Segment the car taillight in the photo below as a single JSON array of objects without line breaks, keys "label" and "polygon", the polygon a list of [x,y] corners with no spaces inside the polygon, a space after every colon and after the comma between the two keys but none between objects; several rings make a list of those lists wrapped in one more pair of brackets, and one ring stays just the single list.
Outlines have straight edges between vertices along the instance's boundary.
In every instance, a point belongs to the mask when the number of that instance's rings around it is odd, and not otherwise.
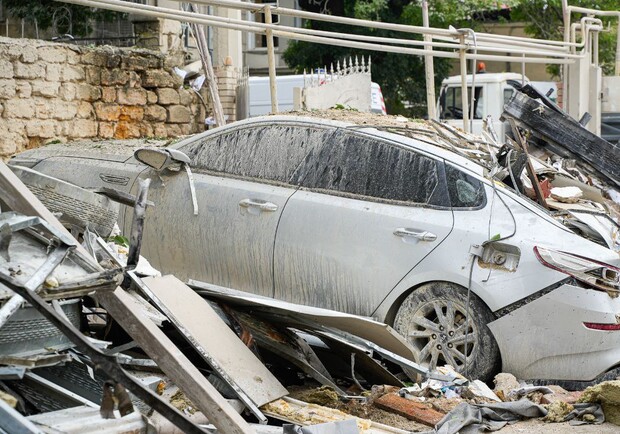
[{"label": "car taillight", "polygon": [[594,260],[576,255],[568,253],[536,246],[534,251],[539,261],[544,265],[553,269],[567,274],[595,289],[605,291],[616,297],[620,292],[620,268]]},{"label": "car taillight", "polygon": [[616,331],[620,330],[620,324],[610,324],[598,323],[584,322],[584,326],[587,328],[595,330],[610,331]]}]

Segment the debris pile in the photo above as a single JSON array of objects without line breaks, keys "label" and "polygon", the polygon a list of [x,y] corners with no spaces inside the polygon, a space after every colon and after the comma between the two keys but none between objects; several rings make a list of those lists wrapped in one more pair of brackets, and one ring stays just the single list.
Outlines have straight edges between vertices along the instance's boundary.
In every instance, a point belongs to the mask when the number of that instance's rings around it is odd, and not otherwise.
[{"label": "debris pile", "polygon": [[[507,373],[496,375],[494,390],[480,380],[466,378],[448,365],[429,369],[416,363],[416,352],[407,341],[388,326],[365,317],[284,302],[192,280],[185,283],[171,275],[162,276],[139,255],[146,208],[152,205],[148,200],[148,181],[141,181],[136,196],[81,190],[51,178],[44,182],[27,169],[15,169],[27,181],[32,192],[4,164],[0,162],[0,428],[6,432],[74,432],[297,433],[398,433],[429,431],[445,434],[494,430],[527,418],[541,418],[544,422],[577,424],[610,422],[620,426],[620,381],[608,381],[579,392],[524,383]],[[554,216],[575,231],[613,249],[620,250],[615,171],[595,166],[601,162],[586,158],[558,159],[532,141],[535,135],[563,147],[571,139],[553,140],[541,132],[524,138],[514,122],[514,139],[502,146],[489,128],[482,139],[434,122],[411,122],[392,119],[390,125],[374,126],[428,140],[486,165],[490,176],[556,211]],[[118,203],[134,207],[130,239],[115,236],[113,220],[119,211]],[[93,206],[91,214],[74,207],[68,212],[43,187],[51,185]],[[91,231],[93,220],[105,239]],[[536,125],[521,119],[522,127]],[[62,213],[59,220],[50,210]]]}]

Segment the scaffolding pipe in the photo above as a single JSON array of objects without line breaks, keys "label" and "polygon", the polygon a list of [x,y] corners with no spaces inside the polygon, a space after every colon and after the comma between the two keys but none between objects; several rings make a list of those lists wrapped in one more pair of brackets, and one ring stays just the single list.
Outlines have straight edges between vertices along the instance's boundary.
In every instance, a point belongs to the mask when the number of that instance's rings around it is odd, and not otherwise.
[{"label": "scaffolding pipe", "polygon": [[[199,14],[193,14],[183,11],[147,5],[135,4],[132,6],[126,6],[126,2],[119,0],[60,0],[64,2],[78,4],[87,4],[92,7],[102,6],[101,4],[118,7],[135,13],[136,9],[142,11],[143,15],[158,16],[153,14],[167,14],[169,18],[170,14],[185,17],[184,21],[190,22],[197,15],[203,20],[210,20],[212,23],[202,23],[216,26],[235,29],[234,26],[219,25],[215,22],[226,24],[234,24],[247,27],[248,23],[242,20]],[[276,26],[264,23],[253,23],[251,26],[264,29],[270,28],[277,29],[277,28],[294,33],[313,34],[346,39],[356,37],[356,35],[345,34],[334,32],[328,32],[294,27]],[[521,50],[505,45],[490,45],[488,51],[484,48],[478,48],[482,51],[510,52],[521,53],[528,53],[539,56],[553,56],[566,58],[566,53],[557,53],[544,50]],[[390,38],[366,37],[367,40],[394,41]],[[391,26],[420,29],[415,26],[395,25],[387,23],[381,23]],[[217,4],[229,3],[236,4],[244,4],[237,2],[227,2],[227,0],[218,0]],[[210,4],[211,0],[203,0],[195,3],[206,4]],[[375,22],[362,20],[355,20],[367,23],[372,27]],[[515,42],[511,40],[511,45],[518,45],[517,40],[526,38],[515,38]],[[281,8],[271,8],[272,13],[276,13]],[[454,37],[454,32],[449,30],[438,29],[448,33],[452,32]],[[408,40],[399,40],[403,42],[413,43]],[[493,41],[500,39],[493,35]],[[259,10],[263,11],[265,6],[261,6]],[[503,59],[497,61],[511,61],[508,59]],[[257,33],[264,33],[264,31],[253,31]],[[426,43],[417,42],[421,45],[426,45]],[[238,30],[252,31],[253,30],[239,29]],[[455,46],[455,50],[462,48]],[[488,58],[482,60],[496,60]],[[449,45],[443,48],[451,48]],[[170,18],[178,20],[180,18]],[[535,44],[533,47],[540,46]],[[532,47],[531,43],[527,45]],[[420,51],[419,55],[423,55]],[[479,42],[479,47],[482,47]],[[432,45],[436,44],[431,42]],[[322,16],[322,14],[316,14]]]},{"label": "scaffolding pipe", "polygon": [[[468,100],[467,77],[467,63],[466,50],[461,48],[460,53],[460,63],[461,85],[462,114],[463,122],[463,128],[465,132],[469,132],[469,119]],[[464,35],[460,37],[464,40]]]},{"label": "scaffolding pipe", "polygon": [[[210,94],[213,104],[213,113],[216,126],[221,126],[225,125],[225,120],[221,103],[219,96],[219,91],[214,72],[207,42],[203,27],[199,24],[192,22],[191,27],[192,32],[197,44],[199,53],[201,60]],[[193,9],[193,4],[189,6]]]},{"label": "scaffolding pipe", "polygon": [[[274,35],[291,39],[303,40],[328,45],[341,46],[351,48],[357,48],[366,50],[370,50],[403,54],[420,55],[425,55],[430,50],[423,50],[377,44],[350,41],[305,35],[284,31],[278,31],[274,30]],[[479,60],[505,62],[519,62],[521,59],[510,56],[479,54],[475,56],[466,52],[465,57],[468,60],[475,58]],[[574,59],[552,59],[546,58],[532,57],[527,59],[527,63],[548,64],[558,64],[573,63]],[[432,51],[433,55],[436,57],[455,59],[460,59],[460,54],[455,52]]]},{"label": "scaffolding pipe", "polygon": [[[289,16],[319,21],[381,29],[398,31],[406,33],[425,34],[429,34],[433,36],[442,36],[452,38],[458,38],[458,33],[452,30],[414,26],[373,21],[318,13],[280,7],[271,8],[272,13],[284,16]],[[552,41],[523,37],[478,33],[478,39],[479,43],[483,41],[491,41],[508,40],[514,44],[524,43],[526,46],[533,47],[543,45],[557,47],[560,49],[566,49],[567,44],[561,41]],[[233,1],[231,0],[195,0],[196,3],[207,5],[214,5],[236,9],[246,10],[254,12],[260,12],[264,7],[264,5]],[[178,2],[183,2],[183,0],[172,0]]]},{"label": "scaffolding pipe", "polygon": [[[437,119],[435,96],[434,73],[434,61],[432,53],[432,45],[429,44],[427,50],[429,53],[424,55],[425,63],[425,77],[426,83],[427,105],[427,113],[429,119]],[[427,0],[423,0],[422,5],[423,25],[426,29],[430,27],[429,21],[428,2]],[[432,36],[425,32],[424,37],[424,42],[432,42]]]},{"label": "scaffolding pipe", "polygon": [[[562,0],[562,4],[564,27],[564,42],[569,44],[570,32],[570,22],[572,13],[579,13],[593,16],[610,17],[614,17],[618,18],[615,64],[615,74],[620,76],[620,11],[605,11],[569,5],[567,0]],[[563,97],[565,100],[568,96],[567,91],[567,83],[568,81],[566,72],[569,68],[564,65],[563,90]]]},{"label": "scaffolding pipe", "polygon": [[[128,6],[126,2],[119,0],[59,0],[63,2],[101,8],[104,4],[106,9],[135,14],[138,9],[142,15],[208,25],[237,30],[241,30],[265,35],[267,28],[271,28],[274,36],[283,37],[328,45],[332,45],[369,50],[415,55],[425,55],[428,50],[359,42],[352,41],[348,42],[341,38],[348,35],[330,32],[332,38],[309,35],[297,32],[301,29],[260,23],[247,24],[244,21],[221,17],[211,16],[145,5],[135,4]],[[561,58],[529,57],[527,63],[556,64],[572,63],[572,59]],[[477,54],[479,60],[507,62],[514,62],[514,57],[501,55]],[[435,57],[458,59],[460,55],[455,52],[433,51]],[[474,56],[466,54],[466,59],[470,59]],[[532,53],[544,56],[549,53]],[[566,55],[554,54],[553,56],[564,57]],[[504,49],[496,51],[504,52]]]},{"label": "scaffolding pipe", "polygon": [[[268,56],[268,66],[271,101],[271,113],[277,113],[278,111],[277,89],[275,61],[274,42],[273,31],[271,27],[266,29],[267,48]],[[272,23],[272,15],[270,5],[265,5],[263,11],[264,13],[265,23],[271,25]]]}]

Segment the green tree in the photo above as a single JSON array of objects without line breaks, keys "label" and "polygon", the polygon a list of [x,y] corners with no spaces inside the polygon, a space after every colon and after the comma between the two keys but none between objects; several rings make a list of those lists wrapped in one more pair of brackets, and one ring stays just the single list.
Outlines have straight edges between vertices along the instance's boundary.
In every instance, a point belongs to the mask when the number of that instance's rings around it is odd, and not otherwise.
[{"label": "green tree", "polygon": [[14,17],[33,21],[36,20],[39,30],[43,31],[52,28],[56,22],[56,30],[59,35],[70,33],[74,36],[82,37],[89,35],[92,30],[91,23],[94,20],[105,21],[113,21],[117,18],[119,14],[115,12],[81,6],[49,0],[4,0],[4,4],[8,13]]},{"label": "green tree", "polygon": [[[563,40],[564,27],[563,23],[562,0],[521,0],[511,13],[511,21],[526,22],[526,32],[531,36],[536,38],[554,40]],[[615,63],[617,29],[618,19],[611,17],[601,17],[605,30],[599,34],[599,61],[603,69],[603,75],[609,75],[613,74]],[[612,11],[617,10],[620,4],[617,0],[570,0],[569,5],[604,11]],[[560,67],[556,65],[551,65],[547,68],[550,73],[556,77],[560,77]],[[582,14],[573,14],[571,18],[573,23],[578,21],[582,18]]]}]

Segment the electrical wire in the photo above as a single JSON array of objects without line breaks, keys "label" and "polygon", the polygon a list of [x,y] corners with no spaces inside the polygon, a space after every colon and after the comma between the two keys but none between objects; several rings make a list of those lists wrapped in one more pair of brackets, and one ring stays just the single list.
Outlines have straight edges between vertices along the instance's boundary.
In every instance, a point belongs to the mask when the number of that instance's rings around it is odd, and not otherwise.
[{"label": "electrical wire", "polygon": [[[512,211],[501,196],[497,190],[494,179],[491,179],[493,191],[493,198],[491,202],[488,229],[488,240],[482,243],[481,247],[483,248],[490,244],[506,240],[516,235],[517,227],[516,219]],[[508,211],[513,222],[513,232],[507,236],[492,240],[490,235],[495,195],[499,199]],[[469,333],[469,321],[471,320],[470,311],[470,307],[473,267],[478,255],[474,253],[471,253],[471,261],[468,280],[466,311],[465,347],[465,356],[464,369],[466,378],[469,378],[469,359],[467,354]],[[488,281],[490,277],[490,271],[489,274],[484,282]]]}]

